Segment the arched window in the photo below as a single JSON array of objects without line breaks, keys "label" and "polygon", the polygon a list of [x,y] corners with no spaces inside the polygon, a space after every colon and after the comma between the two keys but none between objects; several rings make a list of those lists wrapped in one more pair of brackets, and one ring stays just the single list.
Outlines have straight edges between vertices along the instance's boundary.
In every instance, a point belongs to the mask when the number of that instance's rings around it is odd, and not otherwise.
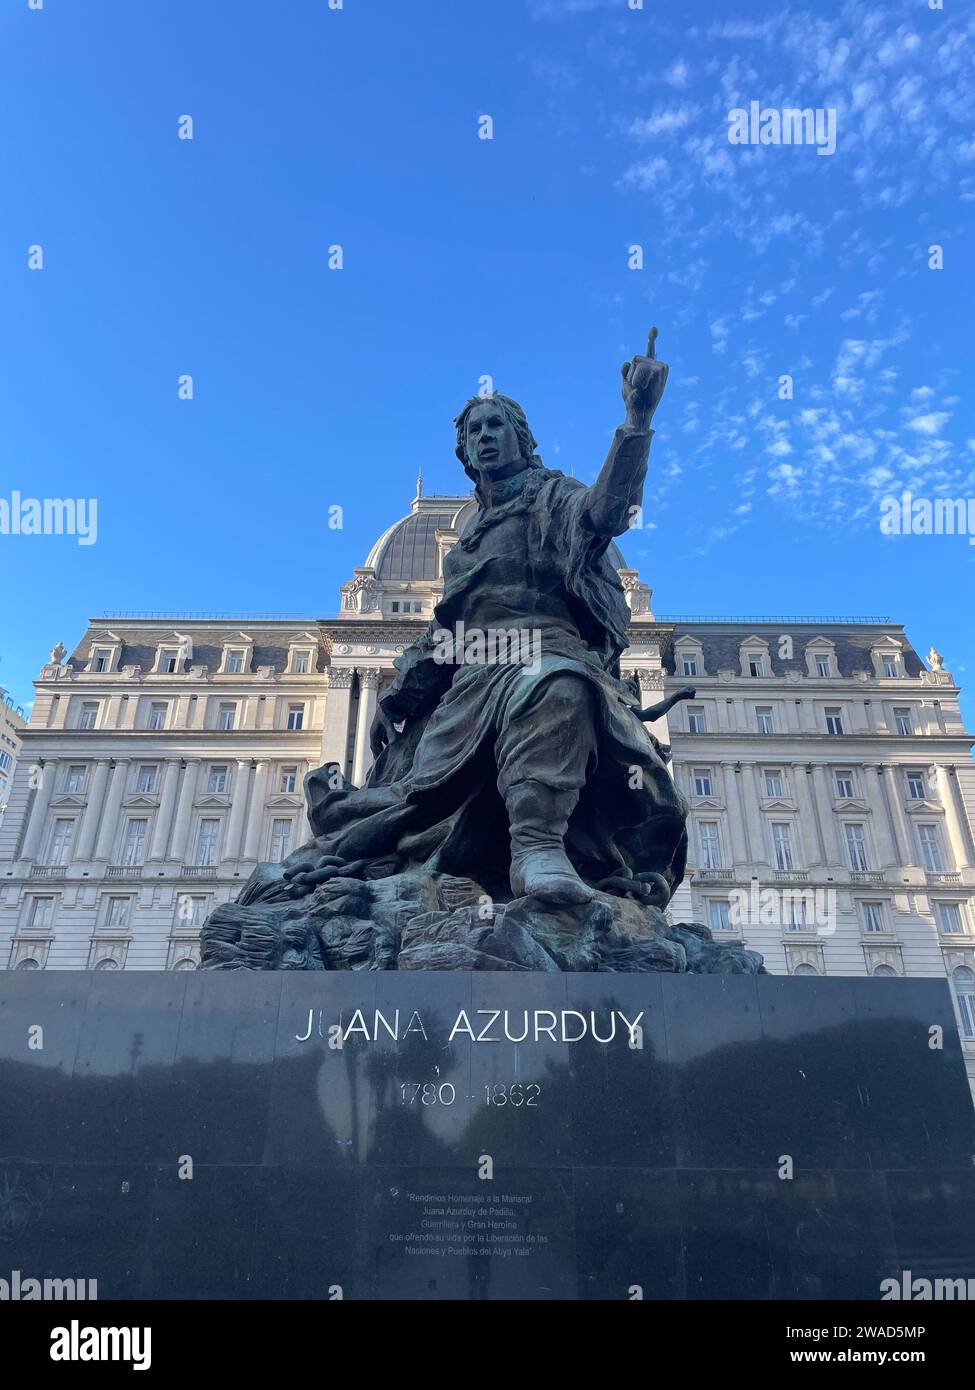
[{"label": "arched window", "polygon": [[184,959],[177,962],[172,966],[173,970],[194,970],[197,968],[195,962],[191,959]]},{"label": "arched window", "polygon": [[94,967],[95,970],[115,970],[119,969],[118,963],[112,959],[103,959],[97,963]]},{"label": "arched window", "polygon": [[952,974],[952,980],[960,1017],[962,1035],[966,1038],[975,1038],[975,974],[967,967],[957,967]]},{"label": "arched window", "polygon": [[873,976],[896,976],[896,971],[888,965],[884,964],[878,964],[871,972]]},{"label": "arched window", "polygon": [[16,968],[20,970],[35,970],[40,968],[39,962],[35,959],[31,958],[27,958],[18,963]]},{"label": "arched window", "polygon": [[816,976],[818,973],[811,964],[805,963],[801,963],[795,967],[792,973],[797,976],[799,975]]}]

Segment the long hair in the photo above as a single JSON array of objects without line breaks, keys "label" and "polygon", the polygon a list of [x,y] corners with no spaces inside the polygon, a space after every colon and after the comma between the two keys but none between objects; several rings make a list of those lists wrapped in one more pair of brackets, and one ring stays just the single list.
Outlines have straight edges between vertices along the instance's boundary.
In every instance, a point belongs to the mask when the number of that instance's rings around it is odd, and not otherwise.
[{"label": "long hair", "polygon": [[476,489],[479,479],[479,471],[470,465],[466,451],[466,430],[468,418],[474,408],[491,402],[513,427],[516,435],[520,454],[530,469],[543,467],[541,458],[535,453],[537,442],[528,424],[525,412],[517,402],[499,393],[493,393],[489,396],[476,396],[468,400],[454,421],[456,429],[455,452],[469,478],[474,482]]}]

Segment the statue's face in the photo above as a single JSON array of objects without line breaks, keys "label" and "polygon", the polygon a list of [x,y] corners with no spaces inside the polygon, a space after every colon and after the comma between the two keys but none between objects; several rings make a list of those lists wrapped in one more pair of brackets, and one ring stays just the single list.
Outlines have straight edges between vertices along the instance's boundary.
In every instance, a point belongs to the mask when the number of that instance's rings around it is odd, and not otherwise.
[{"label": "statue's face", "polygon": [[488,399],[471,410],[466,423],[466,450],[469,462],[478,471],[492,477],[503,478],[523,469],[528,464],[520,453],[516,431],[500,409]]}]

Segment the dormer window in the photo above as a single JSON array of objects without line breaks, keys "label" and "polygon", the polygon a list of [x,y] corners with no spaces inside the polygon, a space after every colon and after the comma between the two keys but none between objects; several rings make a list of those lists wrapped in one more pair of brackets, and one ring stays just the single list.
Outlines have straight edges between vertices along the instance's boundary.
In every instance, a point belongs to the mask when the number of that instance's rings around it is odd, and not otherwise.
[{"label": "dormer window", "polygon": [[114,672],[117,668],[121,650],[121,639],[113,632],[103,630],[93,634],[86,669],[90,674],[105,674]]},{"label": "dormer window", "polygon": [[179,669],[180,654],[179,649],[171,648],[161,650],[159,662],[159,670],[164,673],[176,673]]},{"label": "dormer window", "polygon": [[227,672],[231,674],[241,674],[244,670],[245,652],[240,649],[233,649],[228,652],[226,667]]},{"label": "dormer window", "polygon": [[108,672],[111,668],[111,662],[112,654],[110,649],[99,648],[95,650],[92,662],[92,670],[96,672]]},{"label": "dormer window", "polygon": [[888,678],[896,678],[898,673],[897,670],[897,661],[896,656],[884,653],[881,658],[884,676]]},{"label": "dormer window", "polygon": [[748,665],[749,669],[749,675],[754,678],[760,677],[764,676],[764,666],[761,657],[754,657],[749,659]]},{"label": "dormer window", "polygon": [[303,650],[294,652],[292,669],[294,674],[306,674],[310,673],[311,656],[310,652]]},{"label": "dormer window", "polygon": [[696,677],[698,673],[697,657],[693,655],[685,655],[681,657],[681,674],[685,677]]},{"label": "dormer window", "polygon": [[829,656],[816,656],[816,667],[817,675],[821,678],[829,678],[831,675],[831,668]]}]

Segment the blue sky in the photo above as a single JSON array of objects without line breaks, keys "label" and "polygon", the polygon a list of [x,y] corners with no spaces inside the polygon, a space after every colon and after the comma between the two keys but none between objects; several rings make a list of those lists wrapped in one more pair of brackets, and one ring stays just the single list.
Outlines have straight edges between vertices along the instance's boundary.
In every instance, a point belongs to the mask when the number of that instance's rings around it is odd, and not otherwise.
[{"label": "blue sky", "polygon": [[[975,665],[971,617],[975,549],[964,536],[882,537],[878,522],[883,495],[975,496],[975,424],[969,399],[972,213],[975,196],[975,13],[959,0],[795,4],[694,0],[630,11],[626,0],[343,0],[166,0],[0,0],[5,213],[0,230],[0,288],[5,306],[0,495],[98,498],[98,541],[0,535],[0,680],[21,702],[54,641],[75,645],[88,617],[109,609],[269,611],[324,616],[377,534],[407,508],[420,467],[427,491],[466,491],[452,448],[452,418],[484,373],[525,405],[546,463],[592,479],[621,414],[619,366],[656,322],[671,381],[657,417],[643,529],[623,543],[665,613],[890,614],[924,652],[933,641],[964,685]],[[836,109],[837,149],[729,144],[728,111],[750,103]],[[44,270],[27,269],[27,247],[43,245]],[[194,400],[177,399],[180,374],[193,374]],[[944,246],[944,270],[928,269],[928,246]],[[328,270],[328,247],[343,246],[344,269]],[[194,140],[177,139],[179,117],[192,115]],[[777,397],[783,373],[794,376],[794,400]],[[644,269],[627,267],[632,244],[644,247]],[[493,117],[494,139],[477,138],[482,115]],[[343,507],[343,529],[327,526],[332,505]]]}]

